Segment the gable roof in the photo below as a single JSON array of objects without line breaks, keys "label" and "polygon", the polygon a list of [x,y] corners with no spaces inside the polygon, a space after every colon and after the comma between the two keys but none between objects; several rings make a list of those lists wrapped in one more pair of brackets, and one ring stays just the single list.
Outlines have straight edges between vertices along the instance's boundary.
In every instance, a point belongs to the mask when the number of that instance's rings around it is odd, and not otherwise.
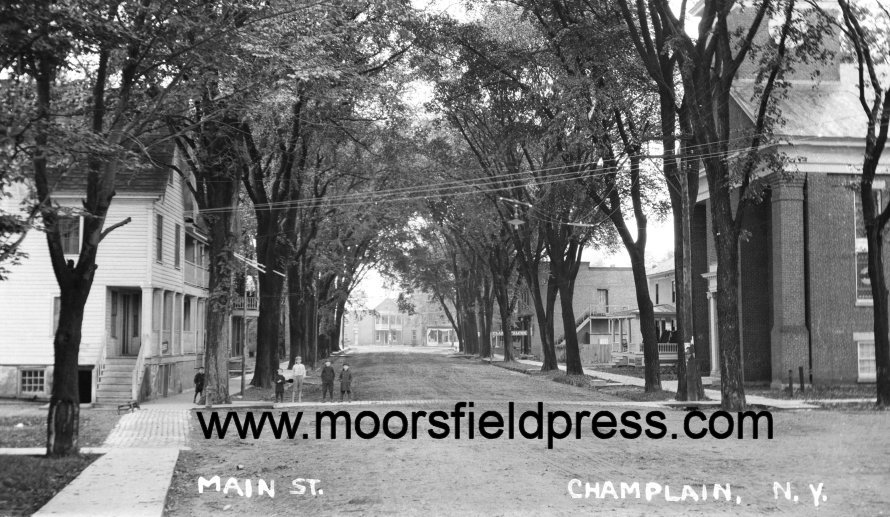
[{"label": "gable roof", "polygon": [[386,298],[377,305],[373,310],[378,313],[396,313],[400,312],[398,308],[397,302],[391,298]]},{"label": "gable roof", "polygon": [[[156,144],[151,149],[150,154],[154,163],[135,169],[124,169],[117,172],[115,182],[115,190],[117,194],[126,193],[161,195],[165,192],[170,175],[173,171],[164,165],[173,163],[174,149],[172,142],[168,144]],[[87,186],[87,171],[83,169],[76,169],[51,179],[50,183],[52,191],[57,194],[62,193],[85,194]]]},{"label": "gable roof", "polygon": [[674,258],[673,252],[669,256],[656,263],[652,265],[647,273],[647,277],[663,274],[668,272],[673,273],[675,269]]}]

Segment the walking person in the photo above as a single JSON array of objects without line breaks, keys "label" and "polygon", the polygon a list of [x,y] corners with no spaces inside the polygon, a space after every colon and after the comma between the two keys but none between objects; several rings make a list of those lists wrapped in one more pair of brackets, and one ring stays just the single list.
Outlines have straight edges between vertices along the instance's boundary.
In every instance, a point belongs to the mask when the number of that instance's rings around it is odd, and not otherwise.
[{"label": "walking person", "polygon": [[282,375],[283,371],[280,367],[277,371],[277,374],[274,379],[275,387],[275,402],[284,402],[284,389],[286,381],[285,377]]},{"label": "walking person", "polygon": [[303,383],[306,376],[306,369],[302,362],[301,356],[297,356],[293,368],[293,379],[294,383],[292,397],[292,402],[297,401],[302,403],[302,393]]},{"label": "walking person", "polygon": [[199,367],[198,371],[194,377],[195,392],[194,396],[193,403],[198,403],[201,399],[203,395],[204,386],[205,380],[203,367]]},{"label": "walking person", "polygon": [[333,403],[334,383],[336,373],[329,360],[324,362],[325,363],[321,373],[321,378],[323,395],[322,402],[324,402],[326,394],[330,394],[330,399]]},{"label": "walking person", "polygon": [[339,376],[340,380],[340,401],[342,402],[345,393],[348,402],[351,402],[351,384],[353,376],[348,364],[344,364]]}]

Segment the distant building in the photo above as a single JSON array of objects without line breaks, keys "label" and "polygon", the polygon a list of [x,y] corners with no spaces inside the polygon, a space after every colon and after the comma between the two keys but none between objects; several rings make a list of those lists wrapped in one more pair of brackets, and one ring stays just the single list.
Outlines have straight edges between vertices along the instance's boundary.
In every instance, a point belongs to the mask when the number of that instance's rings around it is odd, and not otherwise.
[{"label": "distant building", "polygon": [[344,325],[345,339],[355,346],[390,345],[409,346],[454,346],[457,342],[457,334],[451,325],[444,311],[438,303],[429,301],[427,296],[421,294],[410,299],[415,311],[413,315],[400,311],[395,300],[387,298],[372,309],[347,315]]},{"label": "distant building", "polygon": [[[604,344],[610,339],[608,317],[613,312],[626,310],[636,307],[636,302],[632,271],[630,267],[593,266],[582,262],[576,279],[573,303],[577,336],[582,349],[582,360],[586,362],[596,362],[593,344]],[[519,294],[517,306],[514,311],[513,347],[516,352],[542,357],[541,329],[526,287]],[[554,334],[558,357],[564,358],[565,335],[560,302],[558,295],[554,308]],[[492,331],[495,337],[501,336],[500,319],[496,308]],[[545,269],[539,275],[542,292],[546,292],[546,281],[548,273]],[[504,346],[495,338],[495,342],[498,347]]]}]

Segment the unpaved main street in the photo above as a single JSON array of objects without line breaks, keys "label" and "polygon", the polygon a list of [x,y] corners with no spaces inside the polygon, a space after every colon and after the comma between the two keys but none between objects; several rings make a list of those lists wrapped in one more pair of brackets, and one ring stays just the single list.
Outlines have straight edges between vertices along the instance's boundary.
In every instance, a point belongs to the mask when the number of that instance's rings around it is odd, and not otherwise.
[{"label": "unpaved main street", "polygon": [[[515,402],[514,424],[518,424],[519,414],[544,401],[544,412],[564,410],[570,417],[581,411],[607,411],[617,416],[616,430],[622,430],[621,412],[638,411],[644,429],[649,408],[621,405],[618,398],[507,370],[470,359],[448,357],[444,351],[420,353],[401,352],[361,353],[347,359],[355,375],[356,400],[391,401],[385,404],[331,405],[299,408],[305,411],[300,429],[308,431],[308,439],[276,439],[268,432],[259,439],[241,439],[230,432],[225,439],[205,439],[194,421],[190,452],[182,452],[168,501],[170,515],[214,515],[224,511],[249,515],[411,514],[416,515],[539,515],[544,514],[657,515],[886,515],[890,506],[890,439],[890,414],[883,412],[811,411],[774,413],[774,439],[693,439],[682,436],[684,411],[662,410],[668,434],[663,438],[597,438],[587,418],[579,440],[573,432],[549,449],[545,440],[508,437],[467,439],[468,416],[464,416],[461,438],[433,439],[429,433],[442,431],[422,417],[418,422],[418,439],[384,437],[343,439],[345,428],[338,424],[338,440],[329,439],[330,425],[322,418],[323,437],[315,440],[316,409],[347,410],[353,419],[363,411],[372,411],[381,419],[389,412],[436,411],[452,412],[456,401],[473,401],[477,421],[485,410],[497,411],[506,422],[509,402]],[[599,485],[601,498],[572,498],[568,489],[572,479]],[[227,495],[207,487],[199,494],[198,479],[220,476],[222,489],[229,478],[237,478],[243,496],[239,496],[232,480]],[[713,499],[713,484],[730,485],[730,501]],[[275,483],[275,496],[257,495],[258,480]],[[775,498],[774,482],[792,490],[791,499]],[[621,482],[640,486],[640,498],[633,491],[621,498]],[[684,485],[690,485],[684,501],[666,501],[664,486],[670,487],[670,498],[680,498]],[[360,430],[370,434],[373,424],[366,413]],[[303,401],[317,400],[318,392],[309,387]],[[292,494],[294,479],[306,494]],[[583,496],[584,487],[574,483],[571,490]],[[707,486],[707,500],[701,500],[702,484]],[[651,501],[646,500],[647,482],[653,492]],[[819,493],[819,507],[815,508],[813,490]],[[253,496],[245,497],[248,478]],[[611,482],[616,494],[608,491],[606,482]],[[295,416],[298,408],[289,408],[288,415]],[[564,431],[562,420],[553,428]],[[400,429],[397,418],[390,428]]]}]

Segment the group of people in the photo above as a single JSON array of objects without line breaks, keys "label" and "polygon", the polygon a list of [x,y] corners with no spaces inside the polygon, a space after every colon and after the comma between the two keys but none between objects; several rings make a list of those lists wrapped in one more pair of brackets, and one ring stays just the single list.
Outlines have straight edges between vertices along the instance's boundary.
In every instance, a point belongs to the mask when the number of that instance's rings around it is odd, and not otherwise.
[{"label": "group of people", "polygon": [[[307,373],[301,357],[297,357],[293,369],[293,377],[290,381],[283,376],[283,369],[279,369],[275,378],[275,402],[284,402],[284,392],[285,384],[290,382],[294,384],[292,396],[292,402],[302,402],[302,388]],[[334,382],[337,374],[328,359],[322,368],[320,376],[322,383],[322,403],[329,394],[332,403],[334,399]],[[341,403],[345,396],[347,401],[351,401],[351,387],[353,374],[350,370],[349,365],[344,363],[339,375],[340,385],[340,399]]]},{"label": "group of people", "polygon": [[[302,358],[298,356],[293,368],[293,379],[286,379],[283,375],[283,369],[278,369],[275,379],[275,402],[284,402],[285,383],[293,383],[292,402],[302,402],[302,390],[307,371],[302,362]],[[326,360],[320,375],[322,383],[322,403],[329,394],[331,403],[334,399],[334,384],[336,373],[330,360]],[[348,364],[344,363],[339,375],[340,385],[340,399],[341,403],[345,396],[347,401],[351,401],[351,387],[353,374]],[[195,391],[193,402],[197,403],[202,398],[205,380],[203,367],[199,367],[194,379]]]}]

